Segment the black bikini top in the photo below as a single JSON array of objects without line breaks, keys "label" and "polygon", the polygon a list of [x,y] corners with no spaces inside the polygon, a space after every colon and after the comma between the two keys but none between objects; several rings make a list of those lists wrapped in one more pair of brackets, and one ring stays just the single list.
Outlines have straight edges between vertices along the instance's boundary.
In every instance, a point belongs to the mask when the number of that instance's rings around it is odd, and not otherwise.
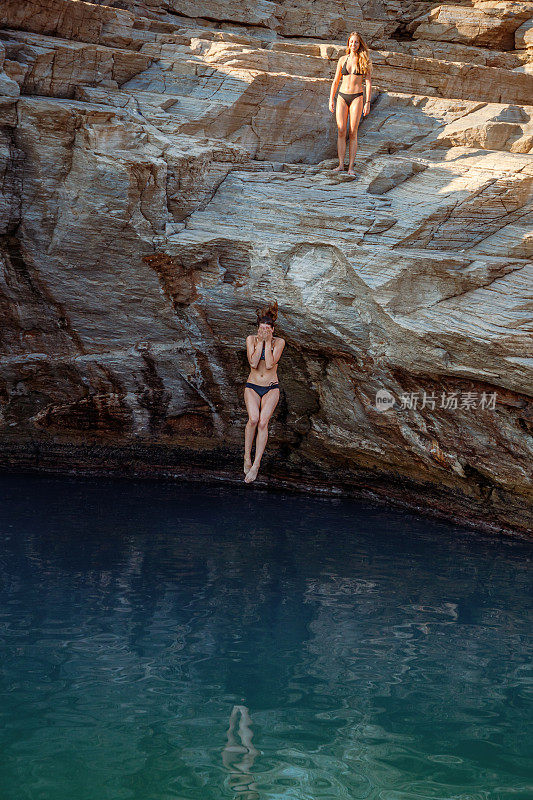
[{"label": "black bikini top", "polygon": [[262,351],[261,353],[260,360],[265,360],[265,342],[263,341]]},{"label": "black bikini top", "polygon": [[346,69],[346,64],[347,58],[343,64],[341,72],[342,75],[364,75],[364,73],[360,72],[348,72],[347,67]]}]

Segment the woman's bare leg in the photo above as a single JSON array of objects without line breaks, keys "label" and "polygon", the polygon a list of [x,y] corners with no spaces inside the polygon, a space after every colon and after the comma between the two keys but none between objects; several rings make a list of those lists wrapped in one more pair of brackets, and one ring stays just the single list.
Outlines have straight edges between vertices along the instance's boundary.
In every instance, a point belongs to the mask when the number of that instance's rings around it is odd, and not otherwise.
[{"label": "woman's bare leg", "polygon": [[251,451],[260,416],[260,407],[261,399],[254,390],[247,387],[244,391],[244,397],[248,415],[248,421],[246,425],[245,432],[244,472],[246,475],[252,466]]},{"label": "woman's bare leg", "polygon": [[252,743],[253,735],[251,727],[252,722],[247,707],[243,706],[238,706],[241,711],[241,716],[239,724],[239,734],[242,742],[247,748],[249,753],[255,753],[256,756],[258,752]]},{"label": "woman's bare leg", "polygon": [[256,449],[254,461],[252,466],[245,478],[245,482],[249,483],[255,480],[257,476],[262,456],[264,452],[268,438],[268,425],[271,417],[279,400],[280,394],[280,390],[276,388],[271,390],[262,398],[259,421],[257,426]]},{"label": "woman's bare leg", "polygon": [[341,97],[337,95],[336,114],[336,120],[338,127],[338,134],[337,147],[338,151],[339,165],[334,171],[344,171],[344,162],[346,147],[347,117],[348,119],[348,106],[345,100]]},{"label": "woman's bare leg", "polygon": [[[253,746],[252,739],[251,720],[248,710],[245,706],[234,706],[230,718],[228,733],[228,741],[222,752],[222,762],[229,772],[228,781],[230,788],[236,793],[235,797],[239,797],[243,800],[259,800],[260,796],[256,790],[255,778],[251,771],[256,757],[260,752]],[[238,732],[241,743],[237,744],[235,733],[236,719],[239,712],[241,716]]]},{"label": "woman's bare leg", "polygon": [[357,135],[363,104],[363,96],[353,101],[350,107],[349,134],[349,160],[348,175],[355,175],[353,168],[357,151]]}]

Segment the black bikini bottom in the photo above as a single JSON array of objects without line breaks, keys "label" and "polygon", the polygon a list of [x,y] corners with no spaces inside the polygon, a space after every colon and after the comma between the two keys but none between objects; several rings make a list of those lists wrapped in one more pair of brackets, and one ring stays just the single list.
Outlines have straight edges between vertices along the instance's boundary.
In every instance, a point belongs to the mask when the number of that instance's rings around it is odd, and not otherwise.
[{"label": "black bikini bottom", "polygon": [[266,393],[272,389],[279,388],[279,383],[273,383],[268,386],[257,385],[248,381],[245,386],[252,389],[257,393],[259,397],[263,397]]},{"label": "black bikini bottom", "polygon": [[348,106],[349,107],[355,98],[362,96],[363,96],[363,92],[356,93],[354,94],[350,94],[344,93],[339,91],[338,94],[344,99]]}]

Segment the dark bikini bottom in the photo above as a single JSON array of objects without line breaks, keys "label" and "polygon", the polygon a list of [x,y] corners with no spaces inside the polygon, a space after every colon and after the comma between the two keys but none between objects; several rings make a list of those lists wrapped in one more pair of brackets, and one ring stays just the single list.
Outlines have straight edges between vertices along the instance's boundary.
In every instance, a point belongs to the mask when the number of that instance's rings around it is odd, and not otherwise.
[{"label": "dark bikini bottom", "polygon": [[257,393],[259,397],[263,397],[266,393],[272,389],[279,388],[279,383],[273,383],[268,386],[257,385],[248,381],[245,386],[252,389]]},{"label": "dark bikini bottom", "polygon": [[339,91],[338,94],[340,96],[344,99],[348,106],[349,107],[355,98],[362,96],[363,96],[363,92],[356,93],[354,94],[350,94],[344,93]]}]

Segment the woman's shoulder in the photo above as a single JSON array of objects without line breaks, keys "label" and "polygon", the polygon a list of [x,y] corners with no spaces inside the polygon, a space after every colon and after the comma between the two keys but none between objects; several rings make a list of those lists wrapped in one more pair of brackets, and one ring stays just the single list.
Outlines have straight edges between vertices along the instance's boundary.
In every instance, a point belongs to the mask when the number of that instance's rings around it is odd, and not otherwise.
[{"label": "woman's shoulder", "polygon": [[279,343],[285,345],[285,339],[284,339],[281,337],[276,336],[275,338],[274,336],[274,340],[276,344]]}]

